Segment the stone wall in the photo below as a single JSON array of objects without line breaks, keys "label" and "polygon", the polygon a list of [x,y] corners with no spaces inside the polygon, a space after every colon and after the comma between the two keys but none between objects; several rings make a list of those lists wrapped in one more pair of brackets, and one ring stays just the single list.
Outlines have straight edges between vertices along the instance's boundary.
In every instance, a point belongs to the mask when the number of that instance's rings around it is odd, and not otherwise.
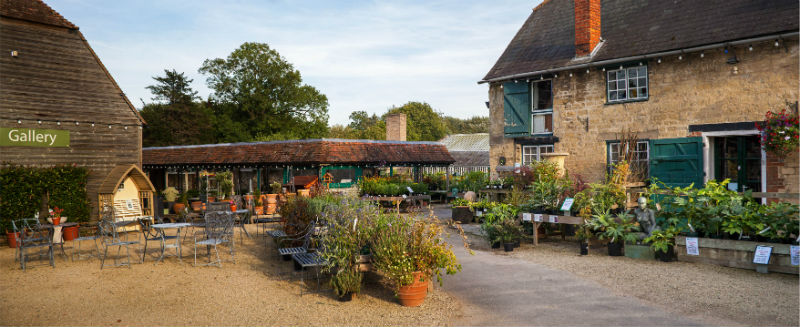
[{"label": "stone wall", "polygon": [[[798,44],[796,40],[788,40],[775,47],[772,42],[753,44],[753,52],[742,46],[727,54],[720,49],[707,50],[702,59],[699,53],[685,54],[681,61],[676,56],[664,57],[659,65],[654,59],[648,62],[649,100],[606,105],[605,73],[595,68],[588,74],[584,71],[561,72],[553,81],[554,102],[553,133],[559,140],[555,145],[555,152],[565,152],[571,154],[566,160],[566,166],[570,173],[578,173],[590,181],[598,181],[604,176],[606,161],[606,141],[615,139],[625,130],[635,131],[640,139],[658,139],[690,136],[689,125],[763,120],[767,110],[779,111],[798,100]],[[508,166],[521,161],[519,147],[514,145],[513,139],[503,137],[503,92],[501,84],[492,84],[489,91],[491,128],[490,165],[494,173],[500,156],[506,156]],[[785,185],[775,188],[798,191],[797,162],[787,159],[776,173]],[[725,62],[735,54],[740,62],[731,65]]]}]

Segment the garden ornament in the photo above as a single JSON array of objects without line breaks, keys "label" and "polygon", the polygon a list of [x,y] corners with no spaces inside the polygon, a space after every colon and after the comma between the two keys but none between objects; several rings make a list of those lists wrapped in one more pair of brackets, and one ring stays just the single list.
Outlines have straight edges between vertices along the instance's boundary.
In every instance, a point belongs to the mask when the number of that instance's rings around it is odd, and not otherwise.
[{"label": "garden ornament", "polygon": [[654,210],[647,208],[647,199],[644,197],[638,197],[638,207],[634,209],[634,213],[639,224],[642,232],[640,236],[647,237],[651,235],[652,231],[656,230],[660,230],[655,223],[655,214]]}]

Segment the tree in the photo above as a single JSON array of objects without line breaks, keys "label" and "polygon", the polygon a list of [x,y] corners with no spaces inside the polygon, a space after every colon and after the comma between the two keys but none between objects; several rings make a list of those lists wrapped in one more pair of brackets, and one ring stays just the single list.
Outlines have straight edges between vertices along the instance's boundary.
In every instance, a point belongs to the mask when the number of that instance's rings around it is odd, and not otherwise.
[{"label": "tree", "polygon": [[158,101],[165,101],[169,104],[184,103],[184,104],[193,102],[195,99],[199,99],[197,96],[197,92],[192,90],[190,83],[194,81],[185,76],[183,72],[179,73],[174,69],[172,71],[164,69],[165,75],[164,77],[155,76],[151,78],[155,79],[159,84],[147,86],[146,88],[149,89],[154,96],[151,100]]},{"label": "tree", "polygon": [[348,126],[352,131],[351,138],[360,139],[384,140],[386,134],[385,123],[382,118],[374,114],[368,115],[366,111],[353,111],[349,117],[351,122]]},{"label": "tree", "polygon": [[468,119],[460,119],[455,117],[445,116],[444,119],[448,134],[462,134],[485,133],[489,133],[489,118],[485,117],[475,116]]},{"label": "tree", "polygon": [[189,85],[193,81],[180,72],[165,70],[165,77],[152,77],[157,83],[146,87],[154,94],[153,100],[167,102],[165,103],[145,103],[140,113],[147,124],[143,132],[143,146],[147,147],[154,146],[162,146],[213,143],[215,139],[213,124],[214,116],[210,108],[195,102],[197,92],[193,91]]},{"label": "tree", "polygon": [[384,116],[395,113],[404,113],[407,117],[407,139],[410,141],[437,141],[441,139],[448,133],[443,121],[441,113],[437,112],[427,103],[415,102],[409,102],[400,107],[392,107]]},{"label": "tree", "polygon": [[243,44],[225,59],[219,58],[205,60],[199,72],[207,75],[207,85],[215,91],[210,98],[216,103],[222,105],[223,109],[215,110],[217,115],[223,114],[243,126],[246,133],[251,139],[267,137],[316,138],[327,135],[328,101],[326,96],[313,87],[302,83],[300,72],[265,43],[248,43]]}]

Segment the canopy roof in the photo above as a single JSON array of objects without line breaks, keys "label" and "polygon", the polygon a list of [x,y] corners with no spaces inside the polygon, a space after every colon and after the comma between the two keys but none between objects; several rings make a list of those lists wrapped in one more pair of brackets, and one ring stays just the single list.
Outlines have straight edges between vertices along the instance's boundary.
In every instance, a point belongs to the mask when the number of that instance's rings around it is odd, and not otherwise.
[{"label": "canopy roof", "polygon": [[455,161],[444,145],[436,142],[415,142],[331,139],[314,139],[310,140],[298,140],[242,143],[155,147],[143,149],[143,166],[148,167],[157,166],[248,165],[306,166],[327,164],[335,165],[449,165]]},{"label": "canopy roof", "polygon": [[115,193],[119,186],[127,177],[131,177],[135,184],[136,184],[140,191],[151,191],[156,192],[155,188],[151,183],[149,179],[139,167],[133,164],[128,165],[117,165],[106,177],[99,189],[99,194],[111,194]]}]

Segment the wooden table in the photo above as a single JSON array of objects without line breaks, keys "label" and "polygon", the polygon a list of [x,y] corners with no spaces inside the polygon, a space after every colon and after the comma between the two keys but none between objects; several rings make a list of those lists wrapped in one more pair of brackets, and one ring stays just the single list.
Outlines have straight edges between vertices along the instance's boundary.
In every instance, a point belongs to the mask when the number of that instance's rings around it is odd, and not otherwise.
[{"label": "wooden table", "polygon": [[483,189],[479,190],[478,194],[486,194],[488,195],[490,200],[495,202],[500,201],[505,198],[508,194],[510,194],[512,190],[510,189],[498,189],[490,188],[488,189]]},{"label": "wooden table", "polygon": [[388,202],[397,203],[398,209],[399,211],[399,206],[402,202],[406,202],[410,203],[410,208],[419,209],[423,207],[424,200],[430,202],[432,196],[428,195],[410,195],[405,197],[401,196],[387,196],[383,197],[375,196],[363,196],[362,198],[367,200],[381,202]]},{"label": "wooden table", "polygon": [[[584,218],[580,217],[560,215],[546,214],[520,213],[519,216],[523,221],[529,221],[533,223],[533,241],[534,245],[538,245],[538,227],[543,223],[565,224],[574,225],[580,225],[584,223]],[[562,232],[562,239],[565,239],[565,236]]]}]

